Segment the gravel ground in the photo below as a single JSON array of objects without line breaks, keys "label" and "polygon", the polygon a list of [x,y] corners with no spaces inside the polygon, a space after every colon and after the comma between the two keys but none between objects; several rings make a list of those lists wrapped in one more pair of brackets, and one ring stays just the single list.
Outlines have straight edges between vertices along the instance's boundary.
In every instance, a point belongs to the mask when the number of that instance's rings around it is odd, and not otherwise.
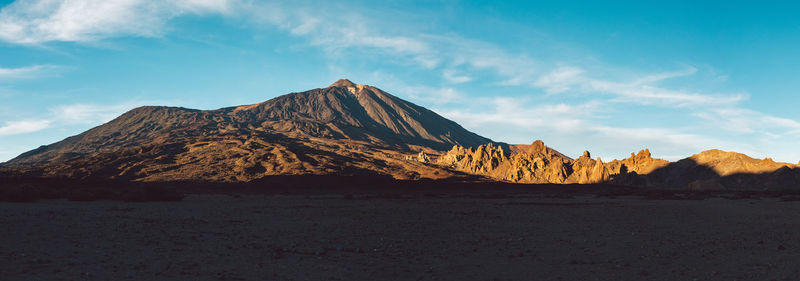
[{"label": "gravel ground", "polygon": [[180,202],[147,203],[43,201],[35,203],[0,203],[0,280],[547,280],[799,280],[800,269],[800,202],[784,202],[774,199],[647,200],[636,198],[599,198],[588,196],[562,199],[520,195],[502,198],[481,198],[473,196],[445,196],[375,197],[332,195],[248,195],[239,197],[220,195],[192,195]]}]

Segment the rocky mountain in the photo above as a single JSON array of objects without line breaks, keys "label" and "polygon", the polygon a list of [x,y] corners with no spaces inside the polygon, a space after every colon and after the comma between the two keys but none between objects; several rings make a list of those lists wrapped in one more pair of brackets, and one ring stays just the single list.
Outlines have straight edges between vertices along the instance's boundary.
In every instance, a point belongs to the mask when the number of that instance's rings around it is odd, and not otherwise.
[{"label": "rocky mountain", "polygon": [[578,158],[573,160],[546,146],[539,140],[530,145],[511,145],[510,153],[492,144],[482,145],[475,148],[454,147],[434,161],[436,164],[466,173],[482,175],[498,180],[517,183],[608,183],[649,188],[662,189],[724,190],[729,189],[800,189],[800,166],[793,164],[776,162],[771,159],[755,159],[740,153],[709,150],[675,162],[653,158],[649,150],[645,149],[625,159],[603,162],[600,158],[592,159],[588,151]]},{"label": "rocky mountain", "polygon": [[666,188],[685,188],[697,190],[735,189],[800,189],[800,166],[794,164],[777,162],[769,158],[763,159],[755,159],[744,154],[713,149],[689,157],[669,164],[640,176],[650,186],[656,186]]},{"label": "rocky mountain", "polygon": [[505,151],[500,147],[490,144],[478,146],[477,148],[466,148],[459,146],[455,146],[436,160],[437,164],[468,173],[484,175],[499,180],[518,183],[597,183],[605,182],[610,180],[609,168],[599,159],[593,160],[587,151],[580,157],[574,160],[547,146],[542,141],[538,140],[527,146],[520,145],[512,146],[512,152]]},{"label": "rocky mountain", "polygon": [[462,178],[472,180],[490,180],[517,183],[607,183],[650,188],[707,189],[783,189],[800,187],[800,164],[779,163],[768,159],[755,159],[739,153],[709,150],[675,162],[654,158],[647,148],[624,159],[605,162],[599,158],[593,159],[588,151],[574,160],[537,140],[529,145],[511,145],[497,143],[473,133],[427,109],[403,100],[372,86],[355,84],[343,78],[328,87],[280,96],[258,104],[209,110],[149,106],[134,109],[105,124],[59,142],[29,151],[1,165],[0,174],[51,177],[118,179],[138,181],[182,181],[247,182],[277,175],[371,175],[390,176],[396,179],[429,179]]},{"label": "rocky mountain", "polygon": [[248,181],[270,175],[378,174],[399,178],[446,177],[454,174],[442,169],[404,160],[401,153],[442,150],[454,145],[473,146],[492,142],[429,110],[370,86],[355,84],[343,78],[328,87],[280,96],[262,103],[207,111],[172,107],[142,107],[134,109],[107,123],[62,141],[27,152],[3,164],[7,168],[37,176],[65,176],[75,178],[95,177],[153,181],[173,180]]},{"label": "rocky mountain", "polygon": [[346,79],[341,79],[327,88],[289,94],[258,104],[233,108],[230,114],[234,124],[252,126],[252,128],[266,128],[295,137],[315,137],[358,140],[385,145],[394,146],[404,150],[410,146],[420,146],[438,149],[446,149],[453,145],[478,146],[491,140],[468,131],[453,121],[444,118],[432,111],[403,100],[374,87],[356,84]]}]

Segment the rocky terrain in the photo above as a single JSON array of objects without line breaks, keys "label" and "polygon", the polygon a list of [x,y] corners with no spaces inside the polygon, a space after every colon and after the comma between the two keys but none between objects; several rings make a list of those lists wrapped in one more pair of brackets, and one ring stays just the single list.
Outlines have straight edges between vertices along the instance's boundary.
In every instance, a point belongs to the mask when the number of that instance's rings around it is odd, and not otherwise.
[{"label": "rocky terrain", "polygon": [[454,145],[475,146],[492,141],[473,133],[431,111],[398,98],[371,86],[355,84],[343,79],[326,88],[284,95],[259,104],[206,111],[169,107],[142,107],[134,109],[107,123],[83,133],[23,154],[3,164],[9,173],[40,177],[94,178],[145,181],[179,181],[184,180],[245,182],[273,175],[356,175],[371,174],[388,175],[398,179],[441,178],[456,176],[453,172],[412,161],[405,161],[404,153],[442,150]]},{"label": "rocky terrain", "polygon": [[735,189],[800,189],[800,166],[789,163],[776,162],[771,159],[755,159],[743,154],[718,150],[709,150],[669,164],[642,176],[651,185],[656,185],[671,188],[686,188],[696,190]]},{"label": "rocky terrain", "polygon": [[143,182],[253,182],[273,176],[309,175],[363,176],[387,176],[398,180],[439,179],[492,180],[515,183],[539,183],[580,184],[607,183],[653,189],[682,189],[705,190],[736,189],[795,189],[800,181],[800,167],[794,164],[774,162],[770,159],[754,159],[740,153],[711,150],[674,162],[653,158],[649,150],[645,149],[625,159],[607,161],[592,158],[588,150],[574,160],[537,140],[529,145],[512,145],[495,142],[471,132],[432,111],[403,100],[374,87],[342,79],[328,87],[280,96],[262,103],[204,111],[172,107],[142,107],[134,109],[107,123],[65,140],[30,151],[1,165],[0,177],[52,178],[117,180]]},{"label": "rocky terrain", "polygon": [[718,150],[709,150],[675,162],[653,158],[649,150],[645,149],[625,159],[603,162],[600,158],[592,159],[588,150],[576,159],[572,159],[546,146],[539,140],[530,145],[513,146],[510,153],[497,146],[490,144],[482,145],[475,148],[456,146],[436,159],[435,164],[471,174],[482,175],[498,180],[517,183],[609,183],[655,189],[723,190],[728,189],[800,189],[800,166],[793,164],[776,162],[771,159],[755,159],[743,154]]},{"label": "rocky terrain", "polygon": [[740,153],[709,150],[675,162],[654,158],[647,148],[621,160],[605,161],[586,152],[574,159],[536,141],[529,145],[510,145],[485,139],[432,112],[372,87],[341,80],[328,87],[281,96],[259,104],[205,111],[171,107],[141,107],[81,134],[23,154],[0,167],[0,225],[0,280],[747,280],[795,280],[798,275],[800,172],[798,165],[748,157]]},{"label": "rocky terrain", "polygon": [[46,201],[35,203],[0,203],[0,224],[7,226],[0,229],[0,279],[7,281],[26,280],[532,280],[757,280],[795,280],[800,273],[796,265],[800,257],[800,202],[771,199],[646,200],[632,197],[611,198],[503,190],[501,195],[484,188],[482,193],[364,193],[346,194],[314,193],[299,195],[193,195],[180,202],[129,203],[110,201],[86,202]]}]

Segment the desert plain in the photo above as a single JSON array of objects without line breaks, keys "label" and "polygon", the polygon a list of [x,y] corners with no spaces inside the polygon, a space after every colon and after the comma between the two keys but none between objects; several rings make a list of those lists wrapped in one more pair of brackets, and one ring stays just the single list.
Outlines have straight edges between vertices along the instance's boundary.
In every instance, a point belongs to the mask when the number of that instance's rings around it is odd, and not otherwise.
[{"label": "desert plain", "polygon": [[23,203],[3,202],[0,206],[0,274],[3,280],[564,280],[797,280],[800,274],[797,262],[800,258],[800,202],[795,195],[773,196],[733,193],[626,194],[622,192],[557,192],[531,188],[494,192],[486,190],[457,191],[295,192],[236,192],[225,194],[196,193],[176,202],[71,201],[62,199]]}]

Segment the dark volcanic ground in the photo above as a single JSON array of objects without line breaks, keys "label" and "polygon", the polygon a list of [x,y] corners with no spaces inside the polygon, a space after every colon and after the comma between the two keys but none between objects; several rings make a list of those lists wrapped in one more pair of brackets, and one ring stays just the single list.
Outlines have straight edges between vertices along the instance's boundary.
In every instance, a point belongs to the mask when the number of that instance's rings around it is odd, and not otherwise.
[{"label": "dark volcanic ground", "polygon": [[35,203],[0,203],[0,280],[13,280],[798,280],[800,274],[800,202],[785,202],[775,199],[648,200],[634,197],[606,198],[587,196],[560,199],[550,196],[518,194],[511,196],[420,195],[416,196],[272,195],[192,195],[180,202],[147,203],[43,201]]}]

